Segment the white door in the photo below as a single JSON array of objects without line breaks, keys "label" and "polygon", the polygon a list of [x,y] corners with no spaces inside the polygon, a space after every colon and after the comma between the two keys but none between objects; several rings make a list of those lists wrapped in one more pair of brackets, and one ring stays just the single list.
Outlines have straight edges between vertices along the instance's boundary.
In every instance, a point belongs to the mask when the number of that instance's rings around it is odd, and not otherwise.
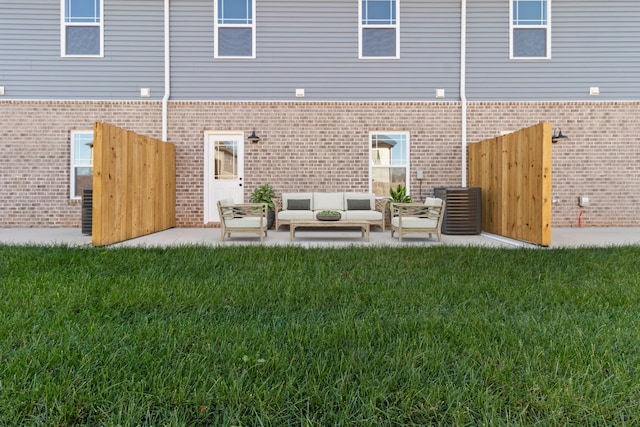
[{"label": "white door", "polygon": [[205,208],[204,222],[219,222],[219,214],[217,208],[217,201],[231,197],[235,203],[243,203],[244,195],[243,179],[244,167],[244,136],[242,132],[230,133],[212,133],[205,133]]}]

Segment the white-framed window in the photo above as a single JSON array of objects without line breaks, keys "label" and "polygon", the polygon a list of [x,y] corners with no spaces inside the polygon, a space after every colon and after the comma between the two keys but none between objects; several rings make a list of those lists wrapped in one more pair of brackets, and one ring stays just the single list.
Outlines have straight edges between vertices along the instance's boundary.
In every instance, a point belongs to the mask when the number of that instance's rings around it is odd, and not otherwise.
[{"label": "white-framed window", "polygon": [[71,144],[70,157],[71,161],[70,174],[70,195],[71,199],[81,199],[83,188],[88,188],[92,187],[93,157],[93,139],[94,135],[92,130],[88,131],[72,131],[70,136]]},{"label": "white-framed window", "polygon": [[410,136],[408,132],[370,132],[370,191],[374,193],[377,197],[388,197],[390,193],[390,188],[396,188],[399,183],[405,185],[409,195],[409,148]]},{"label": "white-framed window", "polygon": [[549,59],[551,56],[551,37],[550,16],[551,0],[510,0],[510,59]]},{"label": "white-framed window", "polygon": [[390,59],[396,59],[400,57],[400,41],[399,14],[400,0],[359,0],[359,58]]},{"label": "white-framed window", "polygon": [[214,0],[214,58],[256,58],[255,38],[256,34],[255,16],[255,10],[256,0]]},{"label": "white-framed window", "polygon": [[103,7],[102,0],[61,0],[61,55],[64,57],[103,57],[103,41],[104,37],[103,18]]}]

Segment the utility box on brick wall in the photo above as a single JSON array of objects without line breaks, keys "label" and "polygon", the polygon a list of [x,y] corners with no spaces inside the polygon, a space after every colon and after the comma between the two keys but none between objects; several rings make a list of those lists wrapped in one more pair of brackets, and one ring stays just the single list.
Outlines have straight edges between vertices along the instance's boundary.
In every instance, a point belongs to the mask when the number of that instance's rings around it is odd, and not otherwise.
[{"label": "utility box on brick wall", "polygon": [[481,187],[438,187],[434,189],[434,196],[443,199],[446,203],[441,232],[445,234],[458,235],[469,235],[481,233]]}]

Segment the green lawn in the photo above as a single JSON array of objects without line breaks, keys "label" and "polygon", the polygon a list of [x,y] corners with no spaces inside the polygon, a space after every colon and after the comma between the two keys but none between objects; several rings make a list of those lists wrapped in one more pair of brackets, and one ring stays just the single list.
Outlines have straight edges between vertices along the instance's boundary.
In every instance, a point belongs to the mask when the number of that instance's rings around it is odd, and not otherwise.
[{"label": "green lawn", "polygon": [[564,249],[498,249],[471,247],[302,249],[297,247],[183,247],[166,249],[39,247],[0,246],[0,426],[28,425],[269,426],[552,425],[640,426],[640,247]]}]

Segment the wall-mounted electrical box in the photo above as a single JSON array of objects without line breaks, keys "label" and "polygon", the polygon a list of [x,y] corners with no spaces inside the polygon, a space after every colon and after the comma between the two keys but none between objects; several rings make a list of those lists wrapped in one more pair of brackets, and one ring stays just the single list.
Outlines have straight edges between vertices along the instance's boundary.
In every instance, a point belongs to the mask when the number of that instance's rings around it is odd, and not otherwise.
[{"label": "wall-mounted electrical box", "polygon": [[589,206],[589,197],[587,196],[579,196],[578,199],[578,204],[580,207],[584,207]]},{"label": "wall-mounted electrical box", "polygon": [[416,172],[416,177],[419,181],[420,180],[424,179],[423,169],[418,169]]}]

